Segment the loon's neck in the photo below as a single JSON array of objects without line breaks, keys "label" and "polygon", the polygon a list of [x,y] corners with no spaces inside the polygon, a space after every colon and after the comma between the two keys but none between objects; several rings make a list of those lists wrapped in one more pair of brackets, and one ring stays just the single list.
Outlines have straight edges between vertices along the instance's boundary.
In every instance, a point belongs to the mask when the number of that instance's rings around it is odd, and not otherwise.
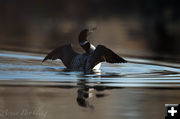
[{"label": "loon's neck", "polygon": [[81,35],[80,33],[79,38],[79,43],[83,43],[83,42],[87,41],[87,36]]},{"label": "loon's neck", "polygon": [[87,36],[86,36],[82,34],[80,34],[79,37],[79,43],[82,48],[87,52],[85,53],[89,53],[90,44],[87,40]]},{"label": "loon's neck", "polygon": [[95,49],[95,48],[92,44],[91,45],[87,39],[88,36],[87,33],[88,32],[86,28],[85,30],[82,31],[79,36],[79,43],[82,48],[87,52],[85,53],[89,53],[88,54],[93,52]]},{"label": "loon's neck", "polygon": [[86,53],[90,54],[90,53],[94,52],[95,48],[90,42],[89,44],[89,40],[88,42],[87,40],[83,42],[79,42],[80,46],[86,51]]}]

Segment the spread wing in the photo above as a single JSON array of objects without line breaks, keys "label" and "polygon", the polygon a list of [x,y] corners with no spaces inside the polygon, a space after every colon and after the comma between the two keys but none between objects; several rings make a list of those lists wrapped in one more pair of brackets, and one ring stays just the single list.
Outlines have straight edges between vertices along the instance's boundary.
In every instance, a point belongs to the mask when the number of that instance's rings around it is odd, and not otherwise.
[{"label": "spread wing", "polygon": [[126,63],[127,61],[121,57],[116,54],[111,50],[102,45],[98,45],[95,51],[94,52],[94,53],[92,57],[91,63],[91,67],[89,68],[92,68],[98,64],[98,63],[102,62],[106,61],[104,62],[113,63]]},{"label": "spread wing", "polygon": [[79,54],[77,53],[72,49],[71,44],[69,44],[67,45],[61,46],[56,48],[56,49],[53,50],[49,53],[47,55],[43,60],[42,62],[43,62],[49,59],[53,60],[60,59],[61,59],[64,65],[68,68],[70,67],[71,63],[71,61],[74,57],[75,56]]},{"label": "spread wing", "polygon": [[60,57],[62,53],[63,47],[65,46],[60,46],[62,47],[58,47],[50,52],[50,53],[47,54],[45,58],[44,58],[42,62],[43,62],[49,59],[53,60],[60,59]]}]

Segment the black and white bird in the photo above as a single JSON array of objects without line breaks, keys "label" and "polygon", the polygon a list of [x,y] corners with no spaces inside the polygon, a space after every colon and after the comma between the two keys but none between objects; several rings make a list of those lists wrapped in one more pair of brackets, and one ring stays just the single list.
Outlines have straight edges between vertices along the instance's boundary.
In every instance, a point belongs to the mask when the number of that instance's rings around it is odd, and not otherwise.
[{"label": "black and white bird", "polygon": [[95,69],[99,69],[101,65],[101,62],[116,63],[126,63],[127,61],[116,54],[111,50],[102,45],[98,45],[97,47],[94,46],[86,40],[90,32],[92,32],[92,29],[85,29],[81,31],[79,35],[79,43],[81,47],[85,50],[85,53],[81,54],[77,53],[72,49],[71,44],[69,44],[62,46],[58,47],[49,53],[47,55],[42,62],[43,62],[49,59],[53,60],[60,59],[61,59],[63,63],[68,69],[77,70],[86,70],[84,71]]}]

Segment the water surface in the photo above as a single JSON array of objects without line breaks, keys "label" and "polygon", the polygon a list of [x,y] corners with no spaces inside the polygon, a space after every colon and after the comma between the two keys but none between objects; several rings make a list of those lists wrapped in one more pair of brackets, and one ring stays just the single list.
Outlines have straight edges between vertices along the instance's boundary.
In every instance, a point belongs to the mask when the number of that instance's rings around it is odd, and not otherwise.
[{"label": "water surface", "polygon": [[169,87],[171,88],[176,87],[180,87],[180,64],[172,63],[160,62],[151,60],[141,59],[129,58],[125,58],[129,63],[115,64],[102,63],[102,66],[100,70],[93,73],[86,74],[81,71],[68,71],[64,66],[61,61],[50,61],[43,63],[41,62],[44,55],[31,54],[8,52],[2,52],[0,55],[0,80],[12,80],[35,81],[39,81],[51,83],[67,83],[70,85],[75,85],[80,80],[86,80],[86,83],[93,86],[98,85],[102,86],[129,87]]},{"label": "water surface", "polygon": [[175,63],[152,61],[154,60],[131,58],[124,58],[130,62],[122,64],[113,64],[103,63],[100,70],[93,73],[89,73],[87,74],[81,71],[70,71],[66,70],[61,61],[48,61],[44,63],[41,62],[45,55],[41,54],[14,52],[1,51],[0,54],[0,106],[0,115],[4,118],[32,118],[37,119],[42,118],[47,119],[51,118],[55,119],[62,118],[85,118],[89,119],[94,118],[102,118],[106,119],[113,118],[117,119],[121,118],[136,119],[142,118],[157,119],[164,118],[165,115],[164,110],[164,104],[169,103],[180,103],[180,64]]}]

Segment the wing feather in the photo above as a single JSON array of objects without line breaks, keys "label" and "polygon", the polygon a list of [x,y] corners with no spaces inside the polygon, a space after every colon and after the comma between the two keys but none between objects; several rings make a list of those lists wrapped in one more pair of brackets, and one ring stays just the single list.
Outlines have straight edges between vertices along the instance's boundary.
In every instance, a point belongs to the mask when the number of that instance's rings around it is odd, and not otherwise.
[{"label": "wing feather", "polygon": [[49,59],[53,60],[60,59],[61,53],[62,55],[63,46],[61,46],[57,48],[51,51],[51,52],[47,54],[45,58],[44,58],[42,62],[43,62]]},{"label": "wing feather", "polygon": [[108,48],[106,48],[106,47],[102,45],[98,45],[95,51],[94,52],[93,57],[92,55],[91,66],[90,68],[92,68],[98,64],[98,63],[102,62],[106,61],[104,62],[113,63],[126,63],[127,61],[118,55],[113,52],[113,51]]},{"label": "wing feather", "polygon": [[74,51],[71,46],[71,44],[67,44],[69,45],[66,45],[58,47],[57,48],[53,50],[49,53],[47,55],[43,60],[42,62],[43,62],[49,59],[53,60],[60,59],[61,59],[64,65],[68,68],[72,67],[71,66],[71,62],[73,58],[77,55],[79,54],[75,52]]}]

